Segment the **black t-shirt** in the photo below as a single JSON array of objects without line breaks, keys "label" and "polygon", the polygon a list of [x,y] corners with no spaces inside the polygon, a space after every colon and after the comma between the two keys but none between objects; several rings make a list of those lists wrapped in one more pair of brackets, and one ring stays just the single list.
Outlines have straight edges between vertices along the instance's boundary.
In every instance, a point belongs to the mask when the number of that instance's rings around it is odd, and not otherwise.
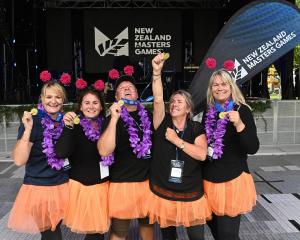
[{"label": "black t-shirt", "polygon": [[[174,128],[170,114],[166,114],[162,122],[154,134],[153,157],[150,173],[150,187],[153,193],[163,198],[171,200],[182,201],[193,201],[202,197],[203,193],[202,164],[202,162],[194,159],[183,151],[177,148],[178,154],[178,159],[184,162],[182,181],[181,183],[175,183],[169,180],[171,169],[171,160],[176,160],[176,146],[170,142],[165,137],[166,128]],[[177,133],[186,142],[193,144],[195,140],[195,138],[204,133],[202,126],[199,122],[188,121],[182,137],[182,132]]]},{"label": "black t-shirt", "polygon": [[[43,132],[44,130],[41,123],[41,119],[36,114],[33,118],[33,127],[31,132],[29,141],[33,144],[29,156],[27,163],[26,161],[25,169],[24,184],[27,184],[41,186],[53,186],[62,184],[68,181],[68,173],[62,169],[58,170],[52,169],[50,165],[48,165],[47,159],[46,155],[42,152],[43,150],[42,144],[43,140]],[[17,139],[20,140],[24,133],[25,129],[23,124],[21,124],[18,131],[18,135]]]},{"label": "black t-shirt", "polygon": [[99,160],[100,162],[100,156],[97,149],[97,142],[94,142],[86,137],[84,132],[82,126],[78,124],[79,125],[75,125],[74,129],[69,129],[64,127],[62,134],[58,140],[55,146],[55,151],[58,156],[64,158],[68,158],[71,168],[69,171],[69,177],[85,185],[92,185],[104,182],[108,180],[108,177],[101,179]]},{"label": "black t-shirt", "polygon": [[[140,182],[144,181],[148,179],[150,163],[152,158],[151,157],[147,159],[139,158],[133,153],[133,149],[130,145],[129,139],[129,135],[127,129],[124,124],[125,124],[121,117],[120,117],[117,123],[116,134],[116,146],[114,152],[114,157],[115,161],[110,168],[110,182]],[[141,124],[140,117],[137,110],[133,112],[129,112],[130,116],[134,119],[137,124]],[[110,120],[110,116],[105,119],[103,126],[103,130],[104,132]],[[142,131],[137,127],[139,130],[139,136],[141,140],[143,136]],[[152,116],[148,111],[150,121],[152,127]]]},{"label": "black t-shirt", "polygon": [[[240,115],[241,121],[245,124],[245,128],[241,132],[237,132],[232,122],[228,122],[226,126],[226,132],[223,138],[223,154],[221,158],[210,161],[207,159],[204,164],[203,171],[203,178],[209,181],[218,183],[222,182],[229,181],[237,177],[243,172],[249,173],[247,162],[247,154],[254,154],[258,151],[259,147],[259,141],[257,135],[256,126],[250,109],[245,105],[241,105],[240,107],[236,106],[234,109],[238,111]],[[203,114],[202,124],[205,126],[206,110]],[[217,116],[219,115],[217,112]]]}]

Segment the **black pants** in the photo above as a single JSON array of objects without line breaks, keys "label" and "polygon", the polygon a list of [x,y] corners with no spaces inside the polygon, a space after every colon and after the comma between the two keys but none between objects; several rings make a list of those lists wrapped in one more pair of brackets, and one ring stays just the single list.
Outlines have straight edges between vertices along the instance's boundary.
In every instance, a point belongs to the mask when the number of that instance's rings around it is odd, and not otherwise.
[{"label": "black pants", "polygon": [[61,225],[61,221],[56,227],[55,231],[47,230],[43,232],[41,232],[41,240],[62,240],[62,235],[60,225]]},{"label": "black pants", "polygon": [[[195,226],[194,226],[186,228],[189,239],[190,240],[204,240],[204,225],[197,225]],[[176,227],[172,226],[173,227],[162,228],[161,231],[162,232],[163,240],[176,240],[177,236],[176,229]]]},{"label": "black pants", "polygon": [[98,234],[86,234],[85,238],[83,239],[86,240],[104,240],[104,234],[100,234],[96,233]]},{"label": "black pants", "polygon": [[216,216],[214,213],[213,216],[212,220],[207,222],[208,225],[215,240],[240,240],[239,236],[239,232],[240,222],[241,216],[239,215],[235,217],[223,216]]}]

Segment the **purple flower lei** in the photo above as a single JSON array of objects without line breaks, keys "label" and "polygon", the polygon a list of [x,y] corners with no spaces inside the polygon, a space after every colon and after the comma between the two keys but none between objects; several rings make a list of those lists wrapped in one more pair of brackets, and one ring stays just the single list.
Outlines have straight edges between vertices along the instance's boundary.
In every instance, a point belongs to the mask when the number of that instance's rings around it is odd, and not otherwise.
[{"label": "purple flower lei", "polygon": [[[93,127],[92,125],[92,121],[91,119],[83,118],[80,120],[80,124],[82,127],[85,134],[88,139],[94,142],[95,142],[99,139],[101,132],[101,128],[103,119],[102,117],[98,117],[96,121],[97,121],[97,124],[98,128]],[[110,154],[109,156],[103,157],[100,158],[100,162],[102,159],[102,164],[105,166],[109,166],[113,164],[114,160],[113,154]]]},{"label": "purple flower lei", "polygon": [[141,129],[139,129],[143,131],[143,137],[142,142],[139,137],[138,132],[137,126],[135,121],[130,115],[127,110],[125,106],[122,106],[121,111],[121,117],[123,120],[127,129],[129,135],[129,139],[130,145],[133,149],[133,153],[136,154],[137,158],[141,158],[147,155],[152,145],[151,136],[152,133],[151,128],[151,122],[149,118],[148,114],[145,108],[142,104],[138,103],[137,107],[140,118],[141,123],[140,124]]},{"label": "purple flower lei", "polygon": [[50,165],[52,169],[59,170],[63,167],[64,163],[64,159],[60,159],[56,157],[56,155],[54,151],[54,145],[57,140],[60,136],[62,132],[63,128],[63,124],[61,120],[57,122],[57,126],[56,127],[54,123],[50,116],[46,113],[42,104],[38,104],[38,109],[44,113],[41,122],[42,126],[44,130],[43,132],[43,136],[44,136],[42,144],[43,150],[42,152],[46,154],[48,165]]},{"label": "purple flower lei", "polygon": [[[213,148],[213,154],[212,159],[217,159],[221,157],[223,153],[223,145],[224,147],[223,141],[223,137],[225,134],[226,130],[226,126],[229,120],[227,116],[222,119],[220,119],[216,120],[217,116],[217,112],[215,106],[209,106],[209,111],[206,113],[205,128],[207,140],[209,146],[211,144]],[[225,112],[226,110],[227,112],[227,107],[230,101],[226,101],[224,105]]]},{"label": "purple flower lei", "polygon": [[80,124],[82,127],[85,134],[88,139],[94,142],[95,142],[99,139],[100,135],[100,131],[102,123],[102,118],[100,117],[98,117],[96,121],[98,127],[96,128],[92,126],[92,121],[91,119],[83,118],[80,120]]}]

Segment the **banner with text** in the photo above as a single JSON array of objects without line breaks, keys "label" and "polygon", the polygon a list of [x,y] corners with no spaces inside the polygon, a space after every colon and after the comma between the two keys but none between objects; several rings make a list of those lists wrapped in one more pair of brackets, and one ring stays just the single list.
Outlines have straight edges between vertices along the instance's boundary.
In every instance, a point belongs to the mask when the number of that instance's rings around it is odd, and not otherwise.
[{"label": "banner with text", "polygon": [[204,60],[194,78],[189,89],[191,93],[197,109],[199,111],[206,105],[205,100],[208,83],[213,70],[206,68],[204,63],[207,58],[211,57],[216,59],[217,63],[217,68],[222,68],[225,60],[233,60],[235,63],[235,67],[231,74],[238,84],[242,84],[271,64],[276,60],[295,47],[300,41],[300,12],[298,8],[291,4],[285,1],[263,1],[252,2],[238,11],[225,25],[216,38],[208,51]]},{"label": "banner with text", "polygon": [[85,11],[84,20],[85,44],[85,66],[86,72],[92,73],[105,72],[111,69],[116,58],[120,56],[127,56],[130,62],[139,62],[149,69],[151,65],[151,59],[160,52],[169,52],[171,56],[167,63],[166,69],[172,71],[177,69],[181,69],[182,40],[181,21],[181,13],[178,11],[141,10],[143,11],[123,10],[103,10],[99,11]]}]

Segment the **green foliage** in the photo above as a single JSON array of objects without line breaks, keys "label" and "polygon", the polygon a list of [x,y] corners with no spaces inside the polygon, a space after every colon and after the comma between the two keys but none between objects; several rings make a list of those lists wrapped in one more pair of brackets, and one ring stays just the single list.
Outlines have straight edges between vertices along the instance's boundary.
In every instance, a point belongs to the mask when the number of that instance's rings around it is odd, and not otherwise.
[{"label": "green foliage", "polygon": [[252,108],[252,112],[255,114],[260,114],[264,112],[268,109],[271,108],[271,101],[267,99],[264,99],[260,100],[251,100],[249,101],[248,99],[247,104]]}]

